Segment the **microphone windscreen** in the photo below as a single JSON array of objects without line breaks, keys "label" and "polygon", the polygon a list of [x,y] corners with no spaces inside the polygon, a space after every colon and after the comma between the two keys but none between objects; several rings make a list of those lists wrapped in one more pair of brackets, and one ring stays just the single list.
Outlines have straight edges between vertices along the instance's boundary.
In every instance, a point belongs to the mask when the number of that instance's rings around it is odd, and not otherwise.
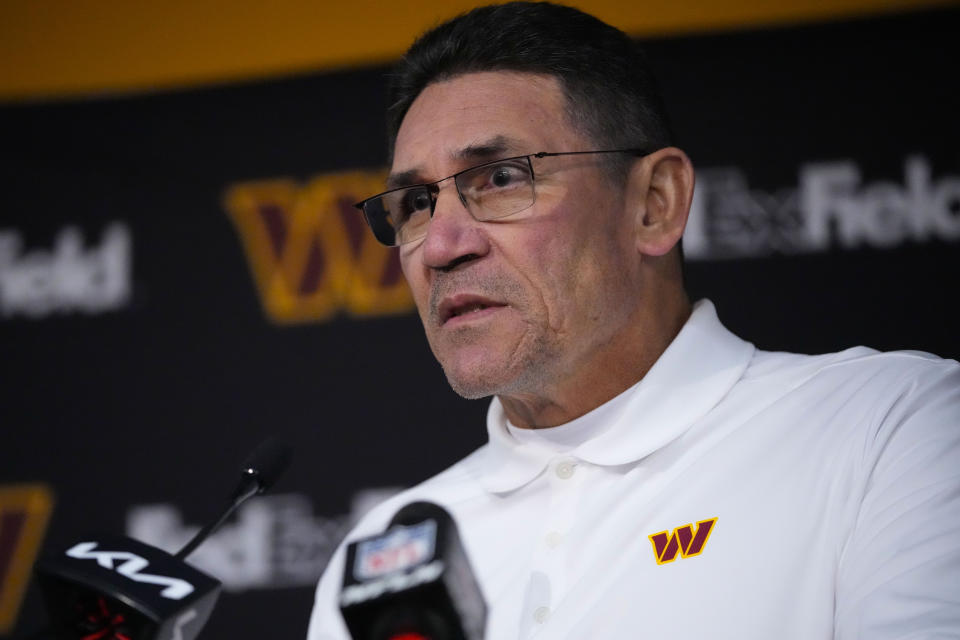
[{"label": "microphone windscreen", "polygon": [[244,473],[256,475],[259,486],[259,492],[263,492],[272,486],[289,465],[292,457],[292,449],[288,444],[271,436],[264,440],[248,457],[243,466]]},{"label": "microphone windscreen", "polygon": [[393,516],[384,533],[355,540],[347,546],[339,608],[353,640],[394,640],[398,638],[427,638],[431,640],[481,640],[484,636],[487,611],[485,601],[467,556],[452,515],[438,504],[420,501],[405,505]]},{"label": "microphone windscreen", "polygon": [[397,525],[411,525],[419,523],[429,519],[433,519],[445,525],[449,524],[453,524],[452,518],[448,512],[437,504],[423,501],[409,503],[398,510],[389,523],[387,529],[391,528]]}]

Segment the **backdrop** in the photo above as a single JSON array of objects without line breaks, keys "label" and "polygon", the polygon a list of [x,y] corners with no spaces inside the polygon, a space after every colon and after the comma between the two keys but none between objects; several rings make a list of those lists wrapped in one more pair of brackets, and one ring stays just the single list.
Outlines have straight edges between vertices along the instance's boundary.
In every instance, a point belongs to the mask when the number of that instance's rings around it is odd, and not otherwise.
[{"label": "backdrop", "polygon": [[[296,459],[273,495],[253,502],[193,557],[197,565],[223,580],[227,589],[202,638],[303,637],[311,605],[313,586],[345,528],[373,501],[434,474],[485,441],[485,401],[466,402],[451,393],[427,346],[392,252],[376,245],[349,204],[380,189],[384,167],[384,66],[124,97],[10,103],[0,107],[1,206],[0,217],[0,636],[16,637],[41,626],[46,616],[29,572],[36,553],[66,546],[87,531],[125,532],[173,550],[216,512],[232,487],[245,454],[268,433],[293,443]],[[679,137],[698,169],[697,198],[685,243],[692,296],[712,298],[726,326],[765,349],[821,353],[863,343],[880,349],[921,349],[956,359],[960,346],[953,308],[960,262],[960,96],[953,57],[960,10],[940,9],[853,21],[645,40]]]}]

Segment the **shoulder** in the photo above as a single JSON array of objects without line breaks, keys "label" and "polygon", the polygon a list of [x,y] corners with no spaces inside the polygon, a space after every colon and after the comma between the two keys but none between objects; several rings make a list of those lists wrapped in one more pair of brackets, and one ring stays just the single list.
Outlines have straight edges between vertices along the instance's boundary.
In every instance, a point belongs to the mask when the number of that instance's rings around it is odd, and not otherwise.
[{"label": "shoulder", "polygon": [[[855,508],[855,520],[846,533],[837,576],[837,637],[877,637],[880,629],[889,629],[891,620],[898,617],[921,631],[952,627],[960,618],[960,600],[942,595],[955,592],[960,564],[960,546],[955,532],[960,529],[960,405],[960,364],[918,352],[870,353],[832,367],[855,382],[842,389],[855,398],[856,406],[865,415],[864,428],[853,432],[850,460],[859,480],[845,496]],[[917,610],[925,610],[924,616],[913,616]]]},{"label": "shoulder", "polygon": [[834,453],[845,451],[849,462],[870,470],[879,455],[895,455],[896,451],[915,448],[919,442],[935,442],[960,437],[960,363],[917,351],[881,352],[861,346],[836,353],[811,355],[757,351],[740,381],[728,399],[749,415],[761,415],[782,432],[810,435],[818,442],[831,447]]},{"label": "shoulder", "polygon": [[881,352],[870,348],[858,346],[840,352],[817,355],[805,355],[780,352],[756,351],[742,379],[744,383],[788,390],[814,390],[828,394],[841,389],[852,397],[887,396],[897,387],[905,391],[916,390],[926,386],[940,387],[946,392],[951,383],[956,387],[960,370],[960,364],[953,360],[945,359],[922,351],[903,351]]},{"label": "shoulder", "polygon": [[945,359],[927,352],[912,350],[882,352],[865,346],[856,346],[838,352],[812,355],[794,353],[757,350],[749,366],[748,374],[757,375],[764,375],[786,370],[811,373],[836,368],[848,371],[860,370],[865,371],[890,370],[909,368],[954,369],[960,366],[955,360]]}]

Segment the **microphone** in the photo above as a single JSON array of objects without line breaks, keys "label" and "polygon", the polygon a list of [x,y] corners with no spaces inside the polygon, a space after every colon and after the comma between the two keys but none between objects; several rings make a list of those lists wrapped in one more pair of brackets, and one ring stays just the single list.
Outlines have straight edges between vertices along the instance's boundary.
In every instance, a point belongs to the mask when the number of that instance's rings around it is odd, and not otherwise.
[{"label": "microphone", "polygon": [[393,518],[384,533],[352,542],[347,547],[342,590],[340,596],[340,611],[353,640],[482,640],[486,623],[487,607],[465,552],[452,516],[440,506],[427,502],[415,502],[402,507]]},{"label": "microphone", "polygon": [[175,555],[125,536],[109,534],[92,534],[66,549],[39,561],[35,569],[53,626],[52,630],[39,634],[34,638],[98,640],[193,640],[208,620],[220,592],[220,582],[183,561],[205,540],[246,500],[267,490],[288,466],[292,455],[289,447],[270,437],[257,447],[244,464],[241,478],[228,503],[215,520],[204,527]]},{"label": "microphone", "polygon": [[269,436],[249,455],[243,465],[241,480],[231,496],[231,500],[217,518],[204,527],[174,556],[182,560],[188,556],[244,502],[251,497],[262,493],[272,486],[289,465],[292,455],[289,445]]}]

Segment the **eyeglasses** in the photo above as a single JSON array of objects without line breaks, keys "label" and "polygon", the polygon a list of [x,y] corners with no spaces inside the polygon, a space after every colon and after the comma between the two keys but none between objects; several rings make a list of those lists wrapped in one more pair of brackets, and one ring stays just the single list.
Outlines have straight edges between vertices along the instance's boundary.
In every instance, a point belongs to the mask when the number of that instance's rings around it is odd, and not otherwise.
[{"label": "eyeglasses", "polygon": [[542,152],[496,160],[472,167],[431,183],[400,187],[374,196],[354,205],[363,212],[366,220],[378,241],[387,246],[397,246],[418,240],[425,236],[436,205],[441,183],[453,179],[459,199],[475,220],[483,222],[502,218],[522,211],[532,206],[536,197],[533,159],[571,155],[626,153],[641,156],[651,152],[641,149],[616,149],[610,150],[559,152]]}]

